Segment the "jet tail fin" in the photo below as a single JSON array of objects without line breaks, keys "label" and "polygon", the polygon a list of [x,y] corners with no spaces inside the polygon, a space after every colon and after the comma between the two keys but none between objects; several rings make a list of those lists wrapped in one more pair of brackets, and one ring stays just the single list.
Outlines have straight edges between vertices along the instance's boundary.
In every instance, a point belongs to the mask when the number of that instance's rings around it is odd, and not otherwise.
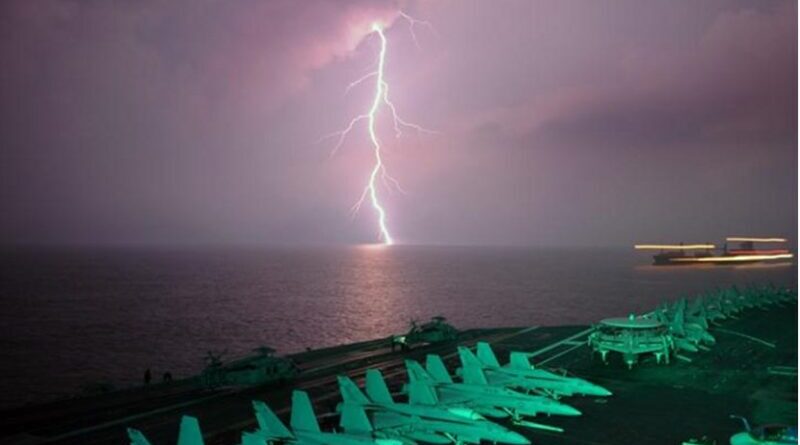
[{"label": "jet tail fin", "polygon": [[377,403],[386,404],[395,403],[391,395],[380,371],[376,369],[368,369],[366,372],[366,392],[370,399]]},{"label": "jet tail fin", "polygon": [[409,378],[409,382],[418,382],[423,383],[429,385],[436,383],[434,378],[425,370],[420,363],[415,360],[407,359],[405,362],[407,373]]},{"label": "jet tail fin", "polygon": [[183,416],[181,420],[180,428],[177,443],[179,445],[204,445],[204,442],[197,418],[190,416]]},{"label": "jet tail fin", "polygon": [[531,363],[527,354],[522,352],[510,352],[510,368],[514,369],[523,370],[529,370],[535,367]]},{"label": "jet tail fin", "polygon": [[488,366],[497,367],[501,367],[489,343],[485,342],[477,342],[477,356],[480,361],[484,364]]},{"label": "jet tail fin", "polygon": [[130,441],[130,445],[151,445],[150,443],[141,431],[133,428],[127,428],[127,433]]},{"label": "jet tail fin", "polygon": [[273,411],[269,408],[267,404],[261,401],[252,401],[252,403],[260,432],[261,432],[271,437],[290,438],[294,436],[293,435]]},{"label": "jet tail fin", "polygon": [[426,358],[426,366],[428,374],[437,382],[442,383],[453,383],[453,381],[444,364],[444,363],[439,355],[432,354],[428,354]]},{"label": "jet tail fin", "polygon": [[371,402],[358,386],[353,381],[353,380],[346,376],[341,375],[337,377],[341,395],[344,403],[350,403],[360,405],[366,405],[371,403]]},{"label": "jet tail fin", "polygon": [[342,406],[339,425],[345,433],[360,434],[369,433],[373,431],[373,427],[366,414],[365,410],[359,405],[345,403]]},{"label": "jet tail fin", "polygon": [[684,327],[685,321],[685,304],[686,300],[682,298],[675,306],[675,313],[672,320],[671,327],[673,333],[683,336],[685,333]]},{"label": "jet tail fin", "polygon": [[410,404],[429,405],[437,405],[439,402],[433,388],[420,382],[410,382],[408,385],[408,400]]},{"label": "jet tail fin", "polygon": [[467,384],[478,385],[488,385],[488,382],[482,368],[474,364],[464,364],[462,367],[462,374],[461,374],[463,382]]},{"label": "jet tail fin", "polygon": [[459,346],[458,349],[459,357],[462,363],[461,376],[464,383],[486,385],[487,381],[483,371],[484,364],[472,352],[468,347]]},{"label": "jet tail fin", "polygon": [[292,395],[292,405],[290,423],[291,428],[295,431],[302,431],[319,432],[321,431],[308,395],[305,391],[295,390]]},{"label": "jet tail fin", "polygon": [[475,355],[469,348],[462,346],[458,346],[458,352],[462,367],[471,366],[483,367],[483,364]]},{"label": "jet tail fin", "polygon": [[267,445],[267,442],[264,437],[258,434],[249,432],[243,432],[241,438],[241,445]]}]

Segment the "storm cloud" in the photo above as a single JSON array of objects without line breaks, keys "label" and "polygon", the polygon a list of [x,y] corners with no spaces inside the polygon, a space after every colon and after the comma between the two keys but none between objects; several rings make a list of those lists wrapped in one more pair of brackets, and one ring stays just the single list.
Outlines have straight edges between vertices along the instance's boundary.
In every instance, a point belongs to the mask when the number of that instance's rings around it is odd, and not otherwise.
[{"label": "storm cloud", "polygon": [[[329,155],[335,141],[318,139],[344,126],[369,105],[369,85],[358,85],[345,95],[346,85],[373,69],[377,47],[369,27],[375,20],[388,27],[387,76],[396,106],[405,118],[438,131],[434,134],[405,133],[396,139],[387,121],[380,121],[388,167],[408,193],[381,189],[397,239],[409,243],[543,245],[615,245],[641,241],[713,241],[730,234],[797,236],[797,5],[790,1],[439,1],[435,2],[245,1],[94,2],[53,0],[4,2],[0,8],[0,186],[2,243],[350,243],[376,240],[375,216],[366,207],[353,219],[347,211],[360,194],[372,159],[363,127],[358,127],[335,156]],[[434,29],[409,23],[397,15],[401,10],[432,23]]]}]

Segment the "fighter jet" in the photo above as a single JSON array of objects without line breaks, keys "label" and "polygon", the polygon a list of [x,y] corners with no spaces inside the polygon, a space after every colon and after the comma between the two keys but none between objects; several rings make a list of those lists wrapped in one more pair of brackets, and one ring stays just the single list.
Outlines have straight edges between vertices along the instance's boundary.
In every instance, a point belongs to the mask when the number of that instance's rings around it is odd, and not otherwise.
[{"label": "fighter jet", "polygon": [[538,369],[530,364],[527,354],[519,352],[511,352],[509,363],[501,366],[488,343],[481,342],[477,344],[478,357],[468,348],[459,345],[458,350],[462,364],[461,373],[464,378],[469,375],[467,370],[471,367],[477,367],[483,369],[487,380],[490,385],[517,388],[540,393],[556,398],[575,395],[608,396],[612,394],[609,390],[580,378],[563,376],[542,369]]},{"label": "fighter jet", "polygon": [[[179,445],[204,445],[204,443],[198,421],[195,417],[187,416],[182,416],[177,443]],[[128,427],[127,432],[131,445],[151,445],[150,443],[140,430]]]},{"label": "fighter jet", "polygon": [[407,360],[406,365],[410,382],[418,382],[433,388],[433,397],[420,400],[410,395],[409,403],[432,404],[441,404],[447,406],[465,406],[489,417],[511,417],[516,425],[563,432],[561,428],[523,420],[522,416],[535,416],[539,414],[577,416],[581,414],[577,409],[549,398],[522,393],[511,389],[489,385],[481,369],[473,366],[467,371],[474,374],[467,379],[470,383],[455,383],[447,371],[439,355],[427,355],[427,370],[414,360]]},{"label": "fighter jet", "polygon": [[[568,405],[549,398],[527,394],[507,388],[490,386],[482,369],[475,367],[469,368],[466,372],[470,374],[462,383],[455,383],[447,371],[441,357],[431,354],[426,357],[426,368],[422,367],[418,362],[411,360],[406,361],[410,380],[418,381],[436,388],[440,401],[445,404],[454,403],[460,403],[472,408],[481,413],[493,417],[506,417],[510,414],[516,421],[521,416],[534,416],[539,414],[573,416],[580,416],[581,412]],[[496,415],[498,409],[505,415]]]},{"label": "fighter jet", "polygon": [[[264,402],[258,401],[252,401],[259,429],[255,432],[243,432],[242,437],[242,445],[264,445],[268,443],[281,442],[296,445],[406,445],[409,441],[373,437],[373,427],[367,420],[362,408],[360,415],[360,423],[356,425],[359,430],[358,434],[322,432],[315,416],[311,402],[306,392],[295,390],[292,395],[292,404],[290,424],[291,432]],[[354,415],[358,416],[357,408]]]},{"label": "fighter jet", "polygon": [[668,326],[674,342],[677,349],[690,352],[698,352],[699,349],[709,350],[705,345],[713,345],[716,341],[712,334],[707,331],[708,327],[707,320],[696,315],[688,315],[687,299],[681,299],[664,309],[656,311],[654,315],[656,319]]},{"label": "fighter jet", "polygon": [[[338,407],[343,417],[351,410],[353,405],[363,407],[371,416],[371,422],[375,429],[384,433],[393,433],[412,439],[436,444],[465,443],[478,443],[482,440],[517,445],[527,445],[531,442],[523,436],[502,426],[489,421],[471,409],[463,407],[449,407],[398,403],[394,401],[379,371],[371,369],[366,372],[366,388],[368,396],[364,394],[352,380],[345,376],[338,377],[343,403]],[[430,388],[419,383],[410,383],[409,387],[410,397],[424,397],[416,392],[427,393],[430,398]],[[345,423],[343,427],[347,433],[351,428]]]}]

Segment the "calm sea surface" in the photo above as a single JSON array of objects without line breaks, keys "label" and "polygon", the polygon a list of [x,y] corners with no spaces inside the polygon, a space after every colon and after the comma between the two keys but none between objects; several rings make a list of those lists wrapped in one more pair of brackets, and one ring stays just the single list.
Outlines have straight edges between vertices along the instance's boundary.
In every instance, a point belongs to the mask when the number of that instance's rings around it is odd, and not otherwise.
[{"label": "calm sea surface", "polygon": [[623,249],[534,249],[400,246],[388,249],[371,247],[282,249],[71,249],[7,250],[0,253],[0,329],[4,365],[0,367],[0,407],[78,393],[83,385],[106,380],[120,387],[139,383],[144,369],[151,368],[156,378],[168,369],[177,377],[200,371],[206,350],[244,353],[259,345],[271,345],[282,353],[371,339],[405,331],[411,319],[423,320],[442,313],[458,328],[572,324],[586,324],[605,317],[649,310],[662,301],[734,284],[770,282],[797,287],[797,265],[710,266],[667,268],[649,266],[650,256]]}]

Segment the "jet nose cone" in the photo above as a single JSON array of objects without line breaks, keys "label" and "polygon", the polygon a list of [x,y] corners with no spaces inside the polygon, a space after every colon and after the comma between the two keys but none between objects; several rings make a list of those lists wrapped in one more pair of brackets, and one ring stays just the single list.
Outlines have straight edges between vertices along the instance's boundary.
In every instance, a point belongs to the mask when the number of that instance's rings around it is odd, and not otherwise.
[{"label": "jet nose cone", "polygon": [[613,395],[613,393],[607,389],[599,385],[588,383],[585,387],[584,395],[604,397]]},{"label": "jet nose cone", "polygon": [[593,395],[598,396],[606,397],[607,396],[612,396],[613,394],[611,391],[603,387],[599,386],[595,386]]},{"label": "jet nose cone", "polygon": [[565,416],[580,416],[583,414],[579,410],[569,405],[565,404],[562,404],[558,407],[556,415],[557,414]]}]

